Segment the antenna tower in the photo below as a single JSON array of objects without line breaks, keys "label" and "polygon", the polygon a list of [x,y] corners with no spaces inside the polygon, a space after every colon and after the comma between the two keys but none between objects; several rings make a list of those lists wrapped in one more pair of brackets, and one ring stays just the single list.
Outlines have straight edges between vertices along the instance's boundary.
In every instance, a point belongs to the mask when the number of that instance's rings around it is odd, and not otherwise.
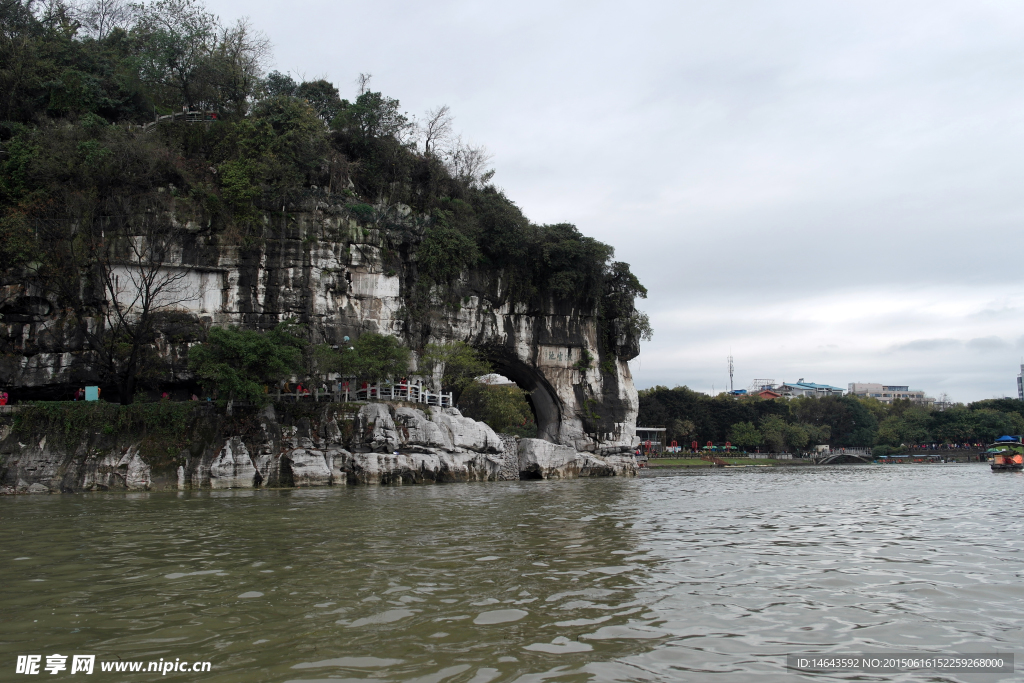
[{"label": "antenna tower", "polygon": [[734,364],[733,357],[731,354],[728,358],[729,384],[729,390],[731,394],[734,390],[733,382],[734,368]]}]

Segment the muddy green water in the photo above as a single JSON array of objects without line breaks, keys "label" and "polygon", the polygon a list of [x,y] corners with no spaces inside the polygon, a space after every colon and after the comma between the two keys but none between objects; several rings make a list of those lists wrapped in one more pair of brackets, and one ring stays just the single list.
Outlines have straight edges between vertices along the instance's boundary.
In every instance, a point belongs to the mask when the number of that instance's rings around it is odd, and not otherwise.
[{"label": "muddy green water", "polygon": [[[738,681],[853,680],[854,675],[803,675],[785,670],[786,652],[971,652],[1014,651],[1024,639],[1024,475],[992,473],[980,465],[930,465],[661,472],[631,480],[462,484],[411,487],[6,497],[0,500],[0,579],[0,680],[157,680],[159,674],[105,674],[16,676],[17,654],[96,654],[97,661],[178,659],[212,661],[210,674],[169,673],[164,680],[238,681],[353,680],[482,683],[489,681]],[[1013,676],[863,675],[859,680],[1013,680]]]}]

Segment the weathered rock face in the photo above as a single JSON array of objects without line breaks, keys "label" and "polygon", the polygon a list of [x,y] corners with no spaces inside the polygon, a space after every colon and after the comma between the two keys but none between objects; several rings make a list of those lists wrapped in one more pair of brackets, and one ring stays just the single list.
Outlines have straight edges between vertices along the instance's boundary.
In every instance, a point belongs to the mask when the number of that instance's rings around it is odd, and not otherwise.
[{"label": "weathered rock face", "polygon": [[70,455],[61,448],[54,448],[44,436],[39,442],[30,444],[18,444],[21,457],[4,457],[3,476],[0,483],[11,491],[41,493],[99,489],[148,490],[152,486],[151,468],[140,455],[137,447],[114,448],[104,451],[82,449]]},{"label": "weathered rock face", "polygon": [[200,465],[192,476],[202,484],[205,477],[211,488],[248,488],[256,486],[261,481],[244,442],[238,437],[229,438],[224,446],[209,466]]},{"label": "weathered rock face", "polygon": [[520,476],[524,479],[567,479],[594,476],[635,476],[637,472],[637,464],[632,455],[615,455],[599,456],[588,453],[579,453],[570,448],[537,439],[522,439],[519,443],[519,458]]},{"label": "weathered rock face", "polygon": [[232,427],[214,424],[218,416],[200,417],[193,432],[210,434],[208,440],[195,442],[173,462],[151,465],[130,436],[115,437],[98,430],[76,443],[55,444],[44,436],[23,441],[7,427],[0,443],[0,486],[9,492],[48,492],[94,490],[135,490],[197,488],[312,487],[351,484],[387,485],[445,482],[567,478],[582,476],[633,476],[637,467],[631,455],[602,457],[538,439],[501,438],[486,425],[461,416],[456,409],[434,410],[430,416],[411,406],[370,403],[352,413],[338,412],[335,406],[326,406],[312,416],[282,422],[271,408],[258,415],[258,429],[249,422],[244,434],[226,434]]},{"label": "weathered rock face", "polygon": [[545,479],[568,478],[574,478],[579,475],[582,463],[582,457],[572,448],[555,444],[539,439],[521,439],[519,446],[519,461],[521,474],[526,478]]},{"label": "weathered rock face", "polygon": [[[414,245],[428,221],[409,215],[407,207],[395,207],[390,219],[413,241],[396,243],[394,235],[356,222],[345,214],[311,200],[305,211],[293,214],[257,246],[246,248],[224,243],[224,237],[197,230],[185,231],[180,251],[169,266],[182,273],[179,312],[161,324],[155,348],[167,364],[166,382],[187,381],[188,321],[267,327],[291,317],[309,325],[320,339],[333,344],[367,330],[400,336],[414,350],[435,342],[465,341],[485,351],[498,370],[530,393],[541,438],[579,450],[604,454],[625,452],[633,448],[638,401],[627,362],[638,354],[637,340],[616,331],[625,327],[611,320],[612,334],[602,333],[597,305],[548,300],[530,304],[510,302],[500,271],[470,270],[458,280],[430,290],[425,306],[411,306],[417,271]],[[56,301],[47,300],[45,291],[28,280],[11,278],[0,299],[8,311],[0,322],[0,386],[14,387],[13,395],[65,395],[68,388],[99,380],[92,356]],[[445,446],[490,448],[490,436],[464,432],[456,415],[428,420],[442,431],[440,436],[428,425],[402,425],[410,430],[427,429],[413,439],[430,449]],[[384,425],[376,430],[371,450],[394,448]]]}]

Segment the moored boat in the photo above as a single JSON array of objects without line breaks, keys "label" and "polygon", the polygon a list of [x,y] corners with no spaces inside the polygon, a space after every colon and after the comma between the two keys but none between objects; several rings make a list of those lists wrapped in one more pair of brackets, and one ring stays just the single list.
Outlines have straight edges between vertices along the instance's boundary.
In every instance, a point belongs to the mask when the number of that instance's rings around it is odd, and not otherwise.
[{"label": "moored boat", "polygon": [[1024,470],[1024,445],[1019,437],[1003,436],[989,447],[985,454],[991,457],[991,471],[1015,471]]}]

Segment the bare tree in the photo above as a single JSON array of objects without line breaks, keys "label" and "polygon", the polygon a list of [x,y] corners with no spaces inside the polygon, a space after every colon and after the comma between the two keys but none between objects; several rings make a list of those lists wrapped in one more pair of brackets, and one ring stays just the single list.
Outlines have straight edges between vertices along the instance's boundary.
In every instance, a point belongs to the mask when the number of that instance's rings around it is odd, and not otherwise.
[{"label": "bare tree", "polygon": [[453,118],[447,105],[443,105],[427,111],[425,121],[421,127],[424,143],[424,153],[429,156],[436,146],[444,144],[450,139],[452,132]]},{"label": "bare tree", "polygon": [[87,35],[101,41],[113,31],[119,28],[125,30],[129,29],[135,20],[137,12],[136,6],[121,0],[91,0],[91,2],[80,4],[77,9],[77,16],[81,22],[83,31]]},{"label": "bare tree", "polygon": [[365,73],[360,73],[356,80],[358,87],[358,94],[362,95],[369,91],[369,84],[373,74]]},{"label": "bare tree", "polygon": [[486,169],[493,157],[484,146],[477,146],[464,142],[461,136],[457,136],[444,155],[446,166],[451,175],[471,186],[478,187],[487,183],[495,173],[494,169]]},{"label": "bare tree", "polygon": [[152,374],[158,367],[151,356],[155,355],[156,324],[162,314],[189,308],[191,304],[198,304],[199,289],[192,281],[192,268],[173,263],[177,239],[173,226],[151,216],[134,218],[140,222],[132,226],[116,226],[112,234],[102,231],[99,239],[91,243],[92,259],[98,287],[102,292],[99,320],[86,328],[86,337],[104,374],[117,384],[122,405],[131,403],[140,381]]}]

